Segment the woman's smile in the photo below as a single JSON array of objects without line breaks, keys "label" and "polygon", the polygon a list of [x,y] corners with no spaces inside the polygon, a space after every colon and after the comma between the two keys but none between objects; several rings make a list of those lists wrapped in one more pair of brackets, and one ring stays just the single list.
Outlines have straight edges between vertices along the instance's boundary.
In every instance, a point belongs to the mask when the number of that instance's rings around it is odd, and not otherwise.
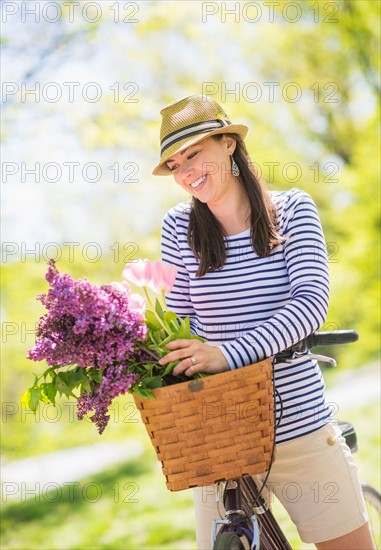
[{"label": "woman's smile", "polygon": [[203,185],[206,181],[207,177],[207,174],[205,174],[195,181],[190,184],[191,187],[195,190],[199,190]]}]

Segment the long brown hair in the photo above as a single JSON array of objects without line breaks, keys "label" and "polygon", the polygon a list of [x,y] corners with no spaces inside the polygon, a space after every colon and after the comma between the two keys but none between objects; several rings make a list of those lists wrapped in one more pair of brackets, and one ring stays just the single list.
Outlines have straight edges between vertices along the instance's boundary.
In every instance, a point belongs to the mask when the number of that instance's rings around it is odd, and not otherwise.
[{"label": "long brown hair", "polygon": [[[268,256],[273,248],[286,239],[278,234],[276,228],[276,215],[275,206],[271,200],[270,194],[256,174],[244,142],[235,134],[228,134],[237,141],[234,155],[234,159],[240,170],[240,179],[249,199],[251,214],[251,237],[253,249],[258,256],[263,257]],[[221,224],[215,217],[207,205],[193,196],[187,237],[188,243],[196,258],[200,260],[200,264],[195,276],[201,277],[207,272],[222,268],[226,261],[226,248],[224,238],[226,234]],[[214,135],[214,139],[221,139],[223,135]]]}]

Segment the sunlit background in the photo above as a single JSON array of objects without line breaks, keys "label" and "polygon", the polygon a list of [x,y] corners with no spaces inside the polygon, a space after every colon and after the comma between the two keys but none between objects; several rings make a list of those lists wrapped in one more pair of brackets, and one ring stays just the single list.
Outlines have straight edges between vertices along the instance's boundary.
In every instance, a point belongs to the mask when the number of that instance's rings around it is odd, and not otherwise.
[{"label": "sunlit background", "polygon": [[[110,425],[101,437],[90,422],[75,420],[74,403],[61,401],[57,409],[43,407],[37,417],[21,407],[20,396],[43,367],[24,358],[34,341],[34,325],[43,311],[35,296],[48,288],[44,279],[47,258],[55,257],[61,270],[100,284],[120,279],[124,263],[136,258],[159,258],[161,217],[169,207],[187,198],[170,178],[150,175],[159,158],[160,109],[172,100],[195,93],[206,93],[222,104],[232,121],[247,124],[250,129],[246,142],[254,163],[271,190],[300,187],[310,193],[318,206],[329,251],[332,294],[325,330],[356,328],[361,336],[359,342],[341,349],[322,349],[339,361],[335,372],[323,370],[336,416],[355,423],[359,441],[358,461],[361,476],[380,489],[379,340],[379,92],[380,2],[372,0],[248,2],[155,1],[41,2],[2,0],[2,283],[2,471],[2,549],[195,549],[194,524],[191,491],[170,494],[148,438],[129,397],[120,398],[114,406]],[[282,510],[275,508],[294,548],[305,548]]]}]

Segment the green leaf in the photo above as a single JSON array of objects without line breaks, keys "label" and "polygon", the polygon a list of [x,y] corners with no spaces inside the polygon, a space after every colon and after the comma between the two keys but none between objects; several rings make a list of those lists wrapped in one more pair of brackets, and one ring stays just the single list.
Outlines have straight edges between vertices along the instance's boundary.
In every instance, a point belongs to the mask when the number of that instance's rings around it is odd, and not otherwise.
[{"label": "green leaf", "polygon": [[169,326],[171,331],[173,334],[177,334],[180,328],[180,324],[179,319],[178,317],[177,320],[173,320],[171,321]]},{"label": "green leaf", "polygon": [[87,373],[88,377],[90,381],[90,382],[94,382],[98,384],[100,384],[102,380],[103,376],[103,370],[105,369],[97,369],[93,367],[89,369],[88,368]]},{"label": "green leaf", "polygon": [[54,380],[53,384],[55,385],[55,389],[62,395],[63,394],[68,397],[73,396],[73,394],[66,383],[64,379],[67,377],[63,376],[66,374],[64,373],[59,373]]},{"label": "green leaf", "polygon": [[81,383],[80,390],[81,396],[84,391],[88,392],[87,393],[87,394],[91,394],[91,387],[90,382],[87,376],[85,376]]},{"label": "green leaf", "polygon": [[188,315],[187,317],[181,320],[180,328],[177,334],[178,338],[184,339],[188,339],[191,337],[190,326],[190,320]]},{"label": "green leaf", "polygon": [[197,341],[205,342],[205,339],[197,335],[191,334],[190,337],[192,339],[199,340]]},{"label": "green leaf", "polygon": [[34,412],[36,412],[38,404],[40,400],[41,396],[41,390],[38,388],[31,388],[28,392],[28,405],[30,409]]},{"label": "green leaf", "polygon": [[159,300],[156,297],[155,304],[155,310],[158,316],[161,320],[164,320],[164,311]]},{"label": "green leaf", "polygon": [[57,376],[67,385],[68,377],[68,373],[66,372],[60,372],[56,374],[58,375]]},{"label": "green leaf", "polygon": [[163,375],[164,377],[167,374],[171,373],[174,368],[180,361],[178,360],[174,361],[169,362],[165,369]]},{"label": "green leaf", "polygon": [[145,314],[145,318],[146,322],[148,328],[153,331],[160,330],[162,327],[160,323],[153,312],[149,310],[146,310]]},{"label": "green leaf", "polygon": [[53,377],[52,374],[55,370],[54,367],[49,367],[48,369],[44,371],[43,376],[45,380],[48,375],[52,375],[50,376]]},{"label": "green leaf", "polygon": [[137,386],[134,393],[141,397],[145,398],[149,398],[153,399],[154,397],[154,396],[151,389],[145,388],[143,388],[139,386]]},{"label": "green leaf", "polygon": [[71,391],[75,388],[81,385],[81,384],[85,377],[86,379],[86,375],[83,368],[77,368],[75,369],[67,372],[66,382],[68,386]]},{"label": "green leaf", "polygon": [[144,379],[144,384],[145,388],[153,389],[156,388],[162,387],[162,380],[161,376],[154,376],[156,377],[148,378]]},{"label": "green leaf", "polygon": [[47,397],[52,404],[55,405],[55,398],[57,391],[57,390],[54,384],[52,383],[47,383],[46,385],[46,389],[45,389]]},{"label": "green leaf", "polygon": [[41,391],[41,399],[44,403],[48,404],[50,403],[50,399],[48,398],[47,391],[47,383],[41,383],[40,387]]},{"label": "green leaf", "polygon": [[164,320],[168,323],[172,323],[172,322],[177,320],[178,318],[178,317],[174,312],[170,311],[166,311],[164,314]]}]

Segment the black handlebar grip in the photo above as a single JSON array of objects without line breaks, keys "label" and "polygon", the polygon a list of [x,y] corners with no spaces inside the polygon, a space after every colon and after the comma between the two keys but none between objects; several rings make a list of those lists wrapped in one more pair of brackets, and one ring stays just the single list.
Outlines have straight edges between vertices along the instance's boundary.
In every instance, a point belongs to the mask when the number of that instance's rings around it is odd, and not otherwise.
[{"label": "black handlebar grip", "polygon": [[325,332],[317,332],[311,335],[307,338],[308,344],[308,348],[320,346],[336,345],[345,344],[356,342],[360,338],[356,330],[337,330],[339,331]]}]

